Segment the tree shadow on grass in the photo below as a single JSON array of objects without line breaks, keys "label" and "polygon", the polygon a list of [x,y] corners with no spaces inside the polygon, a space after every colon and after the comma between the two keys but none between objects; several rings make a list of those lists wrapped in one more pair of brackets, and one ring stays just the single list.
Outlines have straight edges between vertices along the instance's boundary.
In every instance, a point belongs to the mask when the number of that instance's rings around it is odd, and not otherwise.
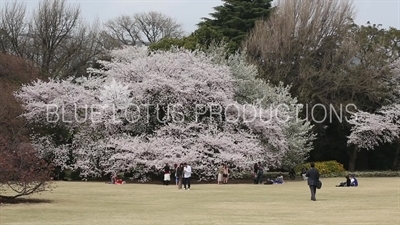
[{"label": "tree shadow on grass", "polygon": [[0,198],[0,205],[4,205],[19,204],[34,204],[47,203],[51,203],[54,201],[45,199],[25,198],[18,198],[14,199],[6,198]]}]

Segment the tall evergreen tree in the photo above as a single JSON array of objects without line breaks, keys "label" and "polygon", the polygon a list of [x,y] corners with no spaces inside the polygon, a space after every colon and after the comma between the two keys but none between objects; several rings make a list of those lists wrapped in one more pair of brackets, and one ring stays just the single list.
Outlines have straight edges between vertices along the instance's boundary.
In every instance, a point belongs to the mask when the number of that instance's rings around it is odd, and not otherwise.
[{"label": "tall evergreen tree", "polygon": [[[214,7],[215,12],[208,14],[213,18],[202,18],[203,21],[198,24],[199,29],[209,28],[210,33],[213,30],[223,36],[225,40],[229,43],[229,49],[232,51],[239,49],[246,35],[255,25],[255,21],[264,18],[268,17],[271,11],[271,0],[223,0],[224,4],[220,6]],[[208,40],[203,40],[202,42],[210,41]]]}]

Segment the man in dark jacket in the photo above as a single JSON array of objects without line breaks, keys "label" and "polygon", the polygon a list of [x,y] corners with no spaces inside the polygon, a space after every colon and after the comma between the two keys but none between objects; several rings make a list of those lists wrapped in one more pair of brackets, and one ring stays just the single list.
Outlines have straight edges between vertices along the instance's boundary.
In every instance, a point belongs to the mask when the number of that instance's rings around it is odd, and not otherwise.
[{"label": "man in dark jacket", "polygon": [[312,201],[316,201],[316,197],[315,197],[318,184],[319,184],[319,179],[320,175],[318,170],[316,169],[315,168],[315,164],[313,163],[311,163],[311,169],[310,169],[306,172],[306,176],[308,179],[308,183],[311,193],[311,199]]}]

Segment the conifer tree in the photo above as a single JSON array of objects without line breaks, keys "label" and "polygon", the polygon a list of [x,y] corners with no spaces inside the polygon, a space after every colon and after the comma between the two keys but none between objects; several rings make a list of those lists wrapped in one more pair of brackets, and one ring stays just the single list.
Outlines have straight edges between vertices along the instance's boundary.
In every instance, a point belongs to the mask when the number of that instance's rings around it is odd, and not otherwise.
[{"label": "conifer tree", "polygon": [[223,0],[224,4],[214,8],[215,12],[209,14],[213,18],[202,18],[203,21],[198,24],[200,30],[201,29],[208,28],[208,30],[213,30],[223,36],[224,40],[228,42],[230,51],[234,51],[240,48],[241,44],[247,33],[249,31],[255,26],[255,21],[269,16],[271,9],[271,0]]}]

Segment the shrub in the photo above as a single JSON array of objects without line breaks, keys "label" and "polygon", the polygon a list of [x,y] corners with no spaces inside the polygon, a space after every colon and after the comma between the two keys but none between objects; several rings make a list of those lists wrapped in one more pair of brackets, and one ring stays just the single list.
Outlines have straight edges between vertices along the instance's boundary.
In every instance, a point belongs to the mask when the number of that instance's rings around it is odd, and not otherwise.
[{"label": "shrub", "polygon": [[353,174],[357,177],[400,177],[400,172],[398,171],[362,171],[358,172],[350,172],[348,173]]},{"label": "shrub", "polygon": [[357,177],[400,177],[400,172],[398,171],[364,171],[354,172],[345,171],[341,172],[337,172],[331,173],[321,174],[321,177],[326,178],[340,177],[344,177],[349,174],[353,174]]},{"label": "shrub", "polygon": [[[347,170],[344,169],[344,168],[343,164],[341,164],[336,161],[331,160],[333,161],[329,161],[317,162],[315,164],[315,168],[318,169],[321,175],[330,174],[336,174],[340,175]],[[295,167],[295,170],[297,174],[300,173],[301,170],[304,166],[306,169],[310,169],[310,163],[305,163],[307,164],[300,164]]]},{"label": "shrub", "polygon": [[14,199],[23,196],[28,196],[37,193],[43,192],[51,189],[51,175],[53,167],[44,160],[37,157],[37,153],[33,147],[33,146],[28,143],[14,143],[7,139],[3,139],[0,135],[0,199]]},{"label": "shrub", "polygon": [[74,170],[76,171],[71,171],[70,175],[70,179],[73,181],[78,181],[82,180],[82,177],[80,175],[80,170]]}]

